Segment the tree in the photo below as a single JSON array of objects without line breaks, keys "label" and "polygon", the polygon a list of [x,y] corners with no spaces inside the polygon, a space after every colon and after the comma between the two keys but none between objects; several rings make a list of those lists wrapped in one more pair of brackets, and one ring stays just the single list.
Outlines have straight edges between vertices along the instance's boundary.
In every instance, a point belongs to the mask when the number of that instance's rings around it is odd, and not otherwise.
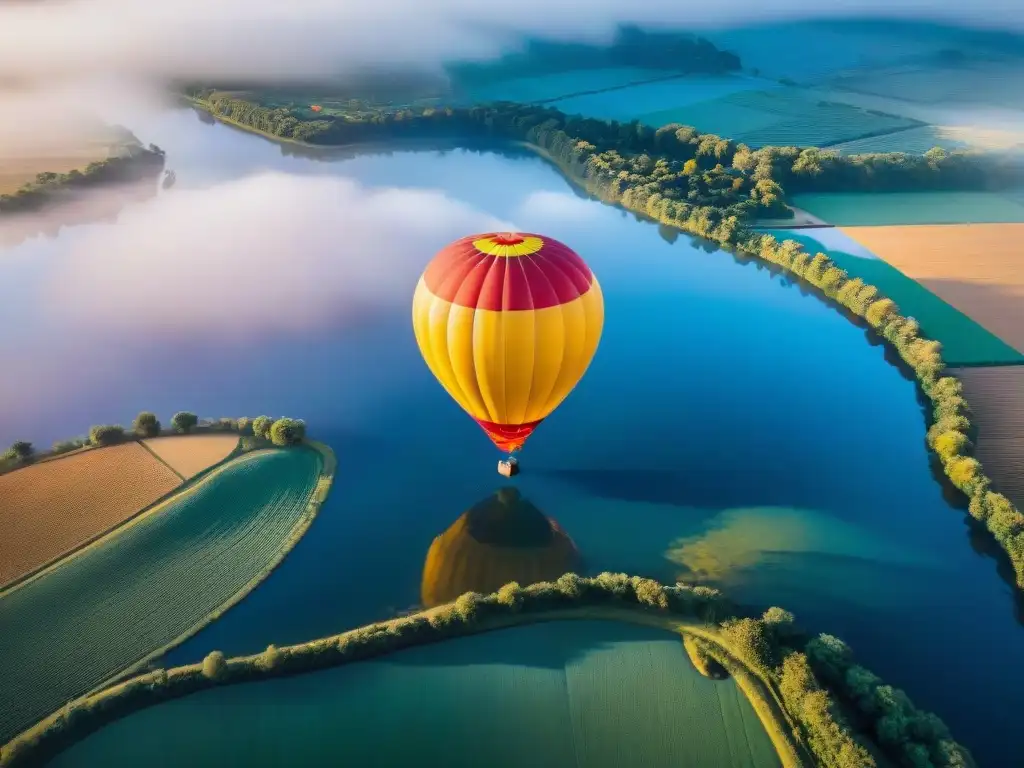
[{"label": "tree", "polygon": [[289,418],[281,418],[274,422],[270,429],[270,438],[275,445],[282,446],[293,445],[301,442],[305,436],[305,424],[302,420],[298,420]]},{"label": "tree", "polygon": [[174,414],[171,421],[172,425],[177,432],[184,434],[189,433],[192,429],[198,423],[198,419],[196,415],[190,412],[179,412]]},{"label": "tree", "polygon": [[90,444],[101,446],[109,446],[121,442],[124,438],[125,431],[123,427],[119,425],[98,425],[90,428],[89,437]]},{"label": "tree", "polygon": [[251,426],[254,436],[264,439],[270,439],[270,432],[273,422],[271,418],[267,416],[259,416],[252,420]]},{"label": "tree", "polygon": [[141,437],[153,437],[158,435],[162,426],[154,413],[150,412],[140,412],[133,422],[133,430],[135,434]]},{"label": "tree", "polygon": [[9,453],[15,458],[22,462],[29,460],[35,453],[32,443],[25,441],[16,441],[11,446]]},{"label": "tree", "polygon": [[204,658],[202,665],[202,674],[209,679],[216,680],[221,679],[226,671],[226,662],[223,652],[214,650]]}]

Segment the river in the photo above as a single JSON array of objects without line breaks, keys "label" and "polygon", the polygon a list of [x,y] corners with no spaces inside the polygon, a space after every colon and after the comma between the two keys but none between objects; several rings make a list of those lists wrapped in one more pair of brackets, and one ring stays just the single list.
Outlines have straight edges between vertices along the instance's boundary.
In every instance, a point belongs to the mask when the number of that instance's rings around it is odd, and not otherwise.
[{"label": "river", "polygon": [[807,627],[847,639],[859,661],[942,717],[983,765],[1006,765],[1015,745],[1015,714],[1024,711],[1024,642],[1011,591],[933,475],[924,443],[925,423],[914,384],[837,311],[778,276],[574,194],[559,174],[537,157],[461,151],[408,152],[347,158],[283,147],[180,109],[139,117],[131,130],[165,149],[178,181],[170,191],[124,210],[118,222],[77,227],[0,252],[0,320],[9,331],[0,342],[8,372],[0,388],[0,442],[26,438],[42,445],[102,422],[128,423],[138,410],[152,409],[165,419],[182,408],[207,416],[290,415],[306,419],[312,435],[335,448],[340,469],[330,498],[311,529],[276,572],[239,606],[170,654],[167,663],[193,662],[214,648],[236,655],[336,632],[418,605],[424,562],[430,543],[465,511],[503,486],[492,445],[431,377],[416,348],[410,321],[410,298],[420,271],[439,246],[470,228],[503,224],[550,234],[579,250],[603,283],[607,325],[593,364],[576,391],[527,444],[516,486],[575,541],[586,574],[609,570],[715,584],[739,601],[787,607]]}]

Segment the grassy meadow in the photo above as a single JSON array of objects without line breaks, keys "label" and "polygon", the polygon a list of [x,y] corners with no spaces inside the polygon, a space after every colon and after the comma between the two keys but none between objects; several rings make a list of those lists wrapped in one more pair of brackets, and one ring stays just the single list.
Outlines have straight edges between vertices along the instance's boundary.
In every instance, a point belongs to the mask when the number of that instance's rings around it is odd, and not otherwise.
[{"label": "grassy meadow", "polygon": [[212,689],[136,712],[98,731],[59,756],[52,766],[92,765],[121,766],[319,764],[385,765],[508,766],[611,768],[626,765],[697,765],[708,768],[759,768],[780,762],[752,707],[732,680],[714,681],[701,676],[691,664],[678,636],[654,629],[601,621],[572,621],[511,628],[400,651],[383,658],[296,676]]},{"label": "grassy meadow", "polygon": [[0,539],[4,544],[0,561],[0,586],[22,577],[125,520],[170,492],[182,482],[181,478],[138,443],[129,443],[62,456],[0,475]]},{"label": "grassy meadow", "polygon": [[317,451],[303,449],[257,451],[229,462],[122,528],[79,552],[75,557],[0,598],[0,679],[4,680],[5,697],[0,705],[0,742],[56,707],[133,666],[158,650],[187,636],[226,604],[259,580],[287,549],[316,492],[323,462]]}]

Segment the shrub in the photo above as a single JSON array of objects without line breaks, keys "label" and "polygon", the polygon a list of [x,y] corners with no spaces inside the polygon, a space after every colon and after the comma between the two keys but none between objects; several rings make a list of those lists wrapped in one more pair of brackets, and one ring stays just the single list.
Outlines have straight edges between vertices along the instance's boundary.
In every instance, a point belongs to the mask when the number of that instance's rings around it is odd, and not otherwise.
[{"label": "shrub", "polygon": [[24,463],[30,460],[35,453],[33,445],[29,442],[25,441],[15,441],[7,451],[0,455],[0,461],[4,461]]},{"label": "shrub", "polygon": [[194,413],[181,411],[174,414],[171,421],[172,426],[178,433],[187,434],[198,424],[198,418]]},{"label": "shrub", "polygon": [[518,611],[522,606],[523,601],[522,590],[520,586],[517,582],[509,582],[500,588],[497,593],[497,602],[502,605],[508,606],[512,611]]},{"label": "shrub", "polygon": [[270,439],[276,446],[286,446],[300,443],[305,438],[305,423],[301,420],[286,418],[280,418],[271,425],[269,432]]},{"label": "shrub", "polygon": [[219,680],[223,678],[227,669],[225,658],[223,653],[215,650],[210,653],[204,658],[202,666],[202,674],[206,677],[212,680]]},{"label": "shrub", "polygon": [[467,592],[455,600],[454,605],[454,610],[456,614],[464,620],[468,621],[475,617],[478,611],[481,595],[474,592]]},{"label": "shrub", "polygon": [[101,446],[109,446],[120,442],[124,439],[125,431],[123,427],[119,425],[98,425],[90,428],[89,437],[90,444]]},{"label": "shrub", "polygon": [[244,435],[252,435],[252,420],[247,417],[242,417],[236,420],[236,424],[239,434]]},{"label": "shrub", "polygon": [[[260,657],[259,664],[263,669],[270,670],[276,668],[280,663],[285,655],[278,648],[271,643]],[[204,666],[204,674],[205,672],[205,664]]]},{"label": "shrub", "polygon": [[722,625],[723,632],[745,661],[763,672],[773,666],[773,648],[765,624],[761,621],[749,618],[727,619]]},{"label": "shrub", "polygon": [[222,417],[217,420],[214,425],[214,428],[222,432],[233,432],[237,431],[238,427],[237,421],[230,418]]},{"label": "shrub", "polygon": [[158,435],[162,426],[154,413],[144,411],[139,413],[133,422],[133,432],[140,437],[153,437]]},{"label": "shrub", "polygon": [[52,454],[59,454],[64,453],[81,448],[88,444],[90,440],[86,437],[54,442],[51,450]]},{"label": "shrub", "polygon": [[634,587],[637,599],[640,604],[665,609],[669,608],[669,599],[665,588],[659,583],[651,579],[639,578],[634,581]]},{"label": "shrub", "polygon": [[270,439],[270,430],[274,421],[270,417],[264,416],[259,416],[252,420],[251,428],[254,436],[263,439]]}]

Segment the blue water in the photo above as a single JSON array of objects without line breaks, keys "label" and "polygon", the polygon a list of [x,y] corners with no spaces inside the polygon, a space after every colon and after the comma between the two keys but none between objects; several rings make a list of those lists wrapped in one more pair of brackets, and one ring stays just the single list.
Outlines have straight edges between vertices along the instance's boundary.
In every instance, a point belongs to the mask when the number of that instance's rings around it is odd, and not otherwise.
[{"label": "blue water", "polygon": [[[181,110],[131,122],[139,137],[163,145],[179,178],[175,189],[108,224],[66,230],[55,240],[35,240],[2,255],[0,322],[22,330],[1,344],[9,370],[0,401],[0,443],[23,437],[43,444],[102,422],[126,422],[143,407],[166,417],[184,407],[204,415],[289,414],[307,419],[312,435],[335,448],[340,466],[331,496],[310,530],[277,571],[240,605],[169,655],[167,664],[195,661],[214,648],[235,655],[336,632],[417,605],[424,558],[432,540],[465,510],[500,487],[494,448],[430,376],[414,344],[408,305],[419,271],[457,226],[485,226],[496,221],[545,232],[570,244],[590,262],[605,290],[607,326],[594,362],[576,391],[528,443],[518,487],[574,539],[588,573],[614,569],[663,579],[704,578],[740,600],[788,607],[809,628],[836,633],[850,642],[861,662],[941,716],[985,765],[1007,765],[1016,713],[1024,710],[1024,635],[1014,618],[1011,592],[991,561],[971,547],[963,513],[951,507],[928,465],[923,414],[912,384],[839,313],[770,272],[679,238],[671,245],[652,224],[574,195],[560,177],[540,160],[463,152],[399,153],[334,162],[311,159]],[[59,307],[45,302],[63,271],[94,257],[89,241],[145,212],[154,222],[135,242],[109,246],[118,258],[142,260],[144,274],[161,275],[130,319],[116,314],[139,286],[115,283],[108,298],[85,302],[72,323],[52,320]],[[231,219],[265,170],[288,174],[288,195],[341,176],[366,185],[355,201],[341,196],[284,240],[272,205],[262,221],[241,220],[210,245],[209,221]],[[342,210],[388,186],[436,190],[430,197],[393,193],[365,216],[385,215],[390,224],[368,240]],[[196,274],[168,275],[161,262],[190,264],[188,243],[204,255]],[[190,220],[173,217],[190,194],[210,195]],[[253,252],[226,276],[216,267],[242,244]],[[337,311],[306,316],[338,291]],[[263,235],[275,242],[270,261],[257,255]],[[198,322],[219,301],[231,312]],[[311,248],[327,249],[328,259],[303,261]],[[337,282],[357,279],[357,295],[337,289]],[[431,208],[446,212],[435,228]],[[225,330],[240,312],[247,322]],[[352,269],[377,264],[368,276]]]}]

